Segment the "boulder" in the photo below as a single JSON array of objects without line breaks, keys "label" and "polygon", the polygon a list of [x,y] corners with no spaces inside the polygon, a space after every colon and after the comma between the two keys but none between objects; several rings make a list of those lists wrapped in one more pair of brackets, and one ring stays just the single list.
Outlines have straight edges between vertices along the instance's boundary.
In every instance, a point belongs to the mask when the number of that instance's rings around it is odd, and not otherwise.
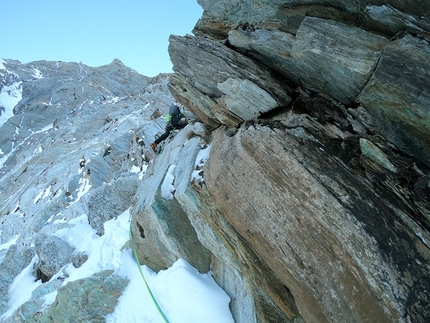
[{"label": "boulder", "polygon": [[45,296],[56,291],[59,287],[60,288],[63,282],[62,280],[53,280],[43,284],[38,287],[32,292],[31,299],[27,301],[18,308],[16,312],[14,318],[13,316],[9,318],[10,321],[15,323],[20,322],[33,322],[34,320],[35,313],[39,312],[42,309],[45,302],[46,301]]},{"label": "boulder", "polygon": [[88,205],[88,217],[90,225],[95,229],[100,236],[104,234],[104,223],[107,221],[112,219],[128,209],[133,199],[141,180],[134,176],[128,176],[114,180],[109,184],[105,184],[98,187],[90,193],[83,197],[83,201]]},{"label": "boulder", "polygon": [[30,322],[38,322],[42,323],[53,322],[105,322],[105,317],[113,312],[120,296],[129,283],[128,279],[112,275],[112,271],[107,270],[95,274],[91,277],[70,282],[58,289],[58,293],[54,302],[41,314],[36,312]]},{"label": "boulder", "polygon": [[36,244],[36,252],[39,258],[39,259],[35,267],[36,268],[37,276],[44,282],[48,281],[65,265],[71,261],[71,256],[74,250],[68,243],[61,239],[57,237],[53,236],[44,237],[44,238]]}]

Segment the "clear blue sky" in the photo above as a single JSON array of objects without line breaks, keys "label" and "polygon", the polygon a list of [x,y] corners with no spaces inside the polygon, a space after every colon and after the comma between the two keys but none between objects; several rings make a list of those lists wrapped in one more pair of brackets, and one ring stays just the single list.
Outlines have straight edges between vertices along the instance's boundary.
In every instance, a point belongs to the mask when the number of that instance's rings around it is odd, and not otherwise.
[{"label": "clear blue sky", "polygon": [[126,65],[147,76],[154,76],[161,72],[172,72],[172,65],[168,53],[168,39],[170,34],[181,35],[190,34],[194,26],[202,14],[202,9],[195,0],[30,0],[9,0],[0,2],[0,58],[13,59],[26,63],[39,60],[73,62],[79,62],[91,66],[99,66],[108,64],[117,57]]}]

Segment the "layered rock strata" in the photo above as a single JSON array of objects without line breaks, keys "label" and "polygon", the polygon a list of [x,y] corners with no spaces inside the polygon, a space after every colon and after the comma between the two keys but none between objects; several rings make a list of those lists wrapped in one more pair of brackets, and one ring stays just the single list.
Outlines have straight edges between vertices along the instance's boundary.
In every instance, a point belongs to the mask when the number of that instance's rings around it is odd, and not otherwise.
[{"label": "layered rock strata", "polygon": [[[331,2],[319,3],[295,1],[247,2],[227,1],[211,2],[200,0],[204,13],[194,30],[195,36],[171,36],[169,49],[175,72],[168,86],[175,99],[190,108],[212,131],[210,158],[205,166],[202,180],[189,179],[188,189],[175,192],[173,196],[187,214],[200,242],[211,251],[214,274],[232,298],[232,310],[238,322],[346,322],[426,322],[430,317],[428,309],[430,272],[428,266],[430,217],[429,151],[429,44],[427,40],[429,9],[423,1],[413,8],[393,0],[388,4]],[[162,249],[167,250],[171,244],[167,239]],[[239,289],[248,291],[247,297]]]}]

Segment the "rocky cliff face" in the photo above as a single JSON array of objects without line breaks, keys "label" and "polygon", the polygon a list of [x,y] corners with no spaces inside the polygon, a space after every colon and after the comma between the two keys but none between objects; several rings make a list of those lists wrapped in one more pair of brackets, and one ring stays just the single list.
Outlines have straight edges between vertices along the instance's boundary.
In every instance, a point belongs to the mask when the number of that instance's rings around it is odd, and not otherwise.
[{"label": "rocky cliff face", "polygon": [[[211,265],[220,283],[232,296],[232,310],[238,322],[426,322],[430,317],[428,308],[430,279],[429,268],[430,129],[429,125],[430,81],[429,8],[426,2],[333,1],[201,1],[205,13],[196,25],[193,36],[171,36],[169,50],[175,73],[170,80],[169,87],[176,100],[188,107],[211,131],[210,157],[203,168],[203,177],[184,188],[177,165],[175,182],[179,185],[167,207],[155,191],[136,210],[136,225],[155,232],[154,223],[166,225],[166,216],[160,216],[161,205],[174,215],[185,212],[200,241],[212,254]],[[168,254],[180,244],[167,238],[155,248]],[[151,235],[141,239],[143,256],[156,239]],[[174,166],[189,154],[183,151],[179,158],[168,163]],[[157,266],[167,266],[169,262],[166,256]]]},{"label": "rocky cliff face", "polygon": [[[17,61],[7,60],[2,63],[0,89],[3,121],[0,128],[0,317],[10,308],[10,291],[17,276],[29,270],[28,284],[37,284],[32,294],[16,311],[1,318],[2,322],[101,322],[113,312],[118,300],[128,283],[127,279],[113,275],[113,270],[100,271],[93,276],[66,284],[68,275],[66,267],[79,268],[88,260],[90,255],[71,246],[70,242],[54,235],[62,229],[73,227],[69,222],[84,214],[99,237],[105,234],[105,222],[116,217],[129,208],[142,176],[152,157],[152,151],[149,147],[156,133],[165,130],[163,117],[173,100],[167,88],[168,74],[150,78],[140,75],[117,60],[106,66],[92,68],[82,64],[40,61],[24,65]],[[58,295],[50,307],[45,305],[47,295]],[[82,240],[87,239],[91,232],[82,232]],[[109,255],[105,263],[114,262],[113,255]]]},{"label": "rocky cliff face", "polygon": [[[203,272],[210,270],[231,299],[230,307],[236,322],[427,322],[430,318],[430,167],[429,75],[430,49],[429,40],[430,8],[427,1],[215,1],[198,0],[205,11],[194,29],[195,36],[171,36],[169,50],[175,73],[155,79],[144,78],[117,61],[95,70],[80,64],[39,62],[26,65],[7,60],[2,86],[9,92],[22,85],[22,94],[12,116],[0,129],[1,167],[1,244],[11,241],[6,253],[0,247],[1,313],[7,309],[7,289],[20,271],[33,262],[35,274],[44,282],[33,293],[33,297],[16,311],[14,320],[44,321],[61,318],[60,312],[68,313],[69,317],[97,321],[112,310],[126,281],[104,270],[85,280],[62,286],[61,268],[85,264],[88,255],[77,253],[61,239],[50,237],[68,221],[84,213],[99,236],[105,234],[103,223],[129,208],[139,260],[156,271],[168,267],[181,257]],[[163,116],[173,99],[183,104],[197,120],[176,134],[156,157],[148,147],[156,133],[163,130]],[[106,297],[107,309],[90,311],[83,298],[94,289]],[[43,296],[57,289],[59,294],[49,310],[43,310]],[[69,305],[79,299],[86,311]]]}]

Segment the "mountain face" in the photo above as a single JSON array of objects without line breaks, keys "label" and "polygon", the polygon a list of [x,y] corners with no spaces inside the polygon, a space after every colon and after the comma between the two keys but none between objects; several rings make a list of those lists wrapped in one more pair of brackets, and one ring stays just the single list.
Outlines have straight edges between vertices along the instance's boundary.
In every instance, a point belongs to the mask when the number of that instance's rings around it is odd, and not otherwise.
[{"label": "mountain face", "polygon": [[[37,317],[37,312],[42,309],[47,295],[59,289],[67,276],[65,268],[69,265],[78,268],[86,262],[90,255],[76,249],[58,235],[59,230],[74,226],[68,222],[85,214],[99,237],[105,234],[104,222],[116,217],[129,208],[144,171],[152,158],[148,148],[155,134],[164,131],[164,121],[160,117],[166,113],[173,100],[167,88],[168,76],[163,74],[153,79],[143,76],[116,60],[106,66],[92,68],[82,64],[44,61],[22,64],[17,61],[5,60],[1,70],[1,91],[2,116],[9,115],[0,128],[0,187],[1,197],[0,238],[0,314],[5,314],[11,303],[10,290],[16,277],[29,267],[31,274],[39,284],[32,297],[11,316],[2,317],[1,321],[49,322],[86,321],[96,322],[101,313],[105,316],[113,311],[117,300],[129,282],[122,277],[112,276],[112,272],[102,271],[84,281],[75,281],[60,290],[56,301],[41,319]],[[90,305],[84,296],[93,290],[99,290],[98,296]],[[111,304],[105,308],[87,308],[97,306],[97,302]],[[82,240],[87,239],[91,232],[82,232]],[[112,254],[108,261],[114,261]]]},{"label": "mountain face", "polygon": [[[42,282],[36,291],[8,320],[50,322],[62,311],[73,318],[79,306],[65,306],[79,291],[99,288],[112,299],[118,298],[127,282],[105,270],[73,285],[54,278],[71,262],[76,268],[87,261],[88,255],[76,251],[55,233],[85,213],[97,236],[105,235],[105,223],[128,209],[132,219],[133,240],[142,263],[157,271],[171,266],[180,257],[202,272],[211,270],[216,280],[231,298],[230,308],[236,322],[429,322],[430,292],[430,114],[430,9],[426,1],[231,1],[198,1],[205,11],[193,30],[194,36],[170,36],[169,50],[175,73],[150,79],[136,73],[117,60],[97,69],[76,63],[36,62],[26,65],[8,59],[1,70],[2,116],[7,116],[0,130],[0,188],[2,199],[0,211],[0,313],[7,311],[8,288],[20,272],[31,263],[35,278]],[[149,146],[156,134],[164,131],[164,116],[173,100],[182,104],[193,121],[165,144],[161,154],[154,154]],[[41,295],[57,290],[58,296],[49,309],[44,308]],[[87,321],[97,321],[97,312],[84,312]],[[82,308],[92,308],[83,301]]]}]

